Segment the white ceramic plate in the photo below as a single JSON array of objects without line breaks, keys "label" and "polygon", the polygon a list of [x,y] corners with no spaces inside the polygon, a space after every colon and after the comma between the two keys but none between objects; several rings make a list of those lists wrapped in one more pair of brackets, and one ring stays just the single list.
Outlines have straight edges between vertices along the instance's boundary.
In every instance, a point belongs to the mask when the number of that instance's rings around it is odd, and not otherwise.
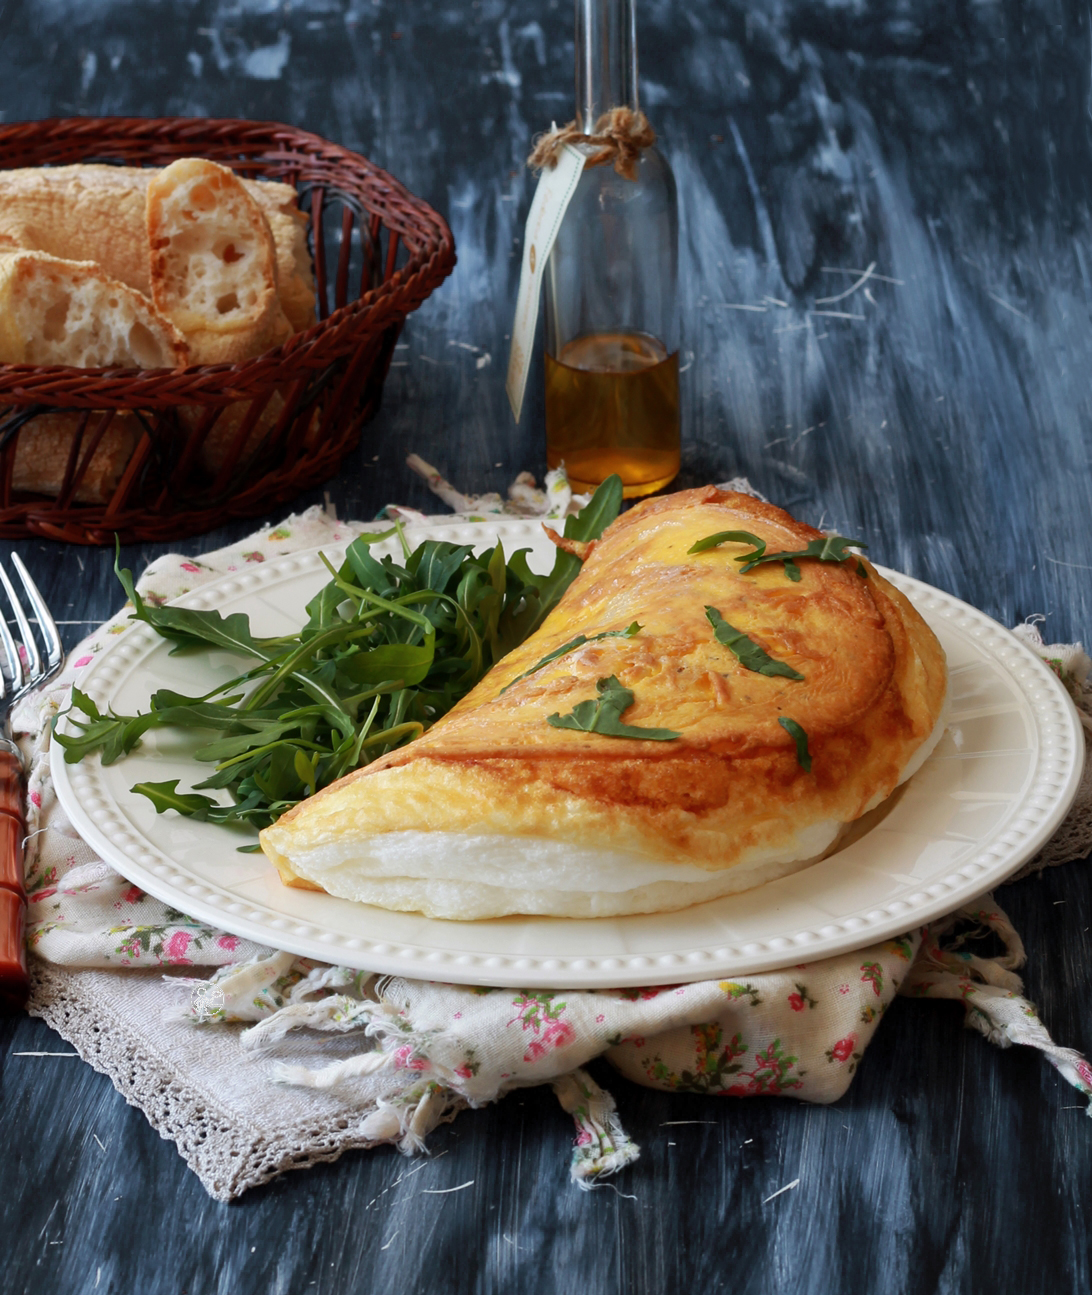
[{"label": "white ceramic plate", "polygon": [[[912,928],[976,898],[1016,870],[1052,835],[1071,803],[1081,774],[1085,746],[1075,709],[1052,672],[1004,628],[971,607],[912,578],[884,572],[913,602],[935,630],[948,656],[952,710],[948,732],[926,764],[856,840],[830,858],[788,878],[675,913],[585,920],[511,917],[480,922],[450,922],[388,911],[314,892],[285,888],[264,856],[237,853],[238,834],[169,814],[157,816],[149,800],[128,790],[137,781],[179,778],[186,789],[203,776],[186,757],[187,745],[176,736],[154,732],[131,756],[105,769],[96,756],[71,766],[56,758],[53,773],[60,801],[81,835],[129,879],[169,904],[234,933],[328,962],[423,978],[467,983],[572,988],[681,982],[768,970],[850,950]],[[226,653],[171,658],[168,644],[147,627],[134,625],[88,665],[79,685],[102,707],[135,714],[161,686],[195,695],[239,672],[239,662]],[[316,551],[305,551],[213,582],[177,600],[183,606],[248,612],[261,636],[289,632],[300,625],[304,604],[328,577]],[[499,534],[507,551],[529,546],[532,566],[548,570],[553,550],[537,521],[501,520],[495,523],[432,525],[428,536],[485,547]],[[326,553],[340,562],[338,545]]]}]

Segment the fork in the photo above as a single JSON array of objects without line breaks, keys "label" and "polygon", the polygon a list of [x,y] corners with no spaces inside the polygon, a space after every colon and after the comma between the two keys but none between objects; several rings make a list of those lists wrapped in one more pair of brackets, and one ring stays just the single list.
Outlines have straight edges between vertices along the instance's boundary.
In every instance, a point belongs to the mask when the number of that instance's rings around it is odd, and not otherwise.
[{"label": "fork", "polygon": [[5,616],[0,613],[0,648],[4,658],[0,675],[0,712],[4,712],[4,735],[0,737],[0,1010],[15,1011],[24,1007],[30,989],[24,937],[27,899],[23,867],[26,826],[24,804],[24,770],[20,750],[12,739],[9,708],[30,689],[41,686],[61,668],[62,656],[60,637],[53,616],[17,553],[10,558],[18,575],[43,642],[45,659],[35,640],[30,621],[9,576],[0,563],[0,581],[11,607],[19,638],[17,644]]}]

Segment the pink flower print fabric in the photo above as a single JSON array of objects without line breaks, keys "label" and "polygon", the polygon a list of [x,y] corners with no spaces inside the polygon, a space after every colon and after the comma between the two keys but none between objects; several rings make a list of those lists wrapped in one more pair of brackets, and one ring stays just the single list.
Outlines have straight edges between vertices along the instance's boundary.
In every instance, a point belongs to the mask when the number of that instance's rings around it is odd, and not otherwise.
[{"label": "pink flower print fabric", "polygon": [[[835,1101],[847,1090],[858,1060],[907,973],[907,956],[915,953],[920,937],[915,933],[896,941],[885,941],[856,954],[719,984],[709,1017],[698,1023],[663,1031],[647,1030],[643,1039],[620,1038],[606,1055],[628,1079],[672,1091],[721,1096],[787,1095],[823,1103]],[[847,980],[847,962],[859,969],[854,981]]]}]

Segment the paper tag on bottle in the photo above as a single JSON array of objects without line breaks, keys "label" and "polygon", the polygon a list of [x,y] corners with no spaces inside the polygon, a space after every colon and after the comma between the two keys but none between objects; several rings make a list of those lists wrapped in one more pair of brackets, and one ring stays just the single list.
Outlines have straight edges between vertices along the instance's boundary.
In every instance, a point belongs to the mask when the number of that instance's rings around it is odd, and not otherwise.
[{"label": "paper tag on bottle", "polygon": [[584,167],[585,153],[566,143],[558,151],[556,167],[542,171],[526,224],[519,288],[512,334],[506,389],[515,419],[519,421],[537,326],[542,282],[546,264],[568,206],[572,198]]}]

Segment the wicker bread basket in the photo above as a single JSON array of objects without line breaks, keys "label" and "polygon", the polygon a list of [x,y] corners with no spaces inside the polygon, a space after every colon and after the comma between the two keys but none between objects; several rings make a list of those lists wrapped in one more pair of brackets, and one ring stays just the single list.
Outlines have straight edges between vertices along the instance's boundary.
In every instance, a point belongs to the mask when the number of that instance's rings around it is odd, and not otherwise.
[{"label": "wicker bread basket", "polygon": [[[3,169],[89,161],[162,167],[182,156],[201,156],[228,166],[245,179],[274,179],[294,185],[310,222],[308,240],[314,263],[318,322],[274,350],[240,364],[169,370],[93,370],[59,366],[0,365],[0,537],[34,535],[84,544],[168,540],[202,532],[229,520],[265,513],[330,477],[379,406],[382,386],[403,321],[450,273],[455,263],[454,241],[444,219],[388,175],[359,155],[305,131],[274,123],[205,119],[75,118],[0,126],[0,186]],[[13,466],[22,429],[56,410],[79,411],[66,417],[76,428],[56,498],[20,494],[13,487]],[[86,475],[119,410],[138,420],[133,447],[104,502],[76,502]],[[202,446],[221,418],[219,465],[213,472],[203,460]]]}]

